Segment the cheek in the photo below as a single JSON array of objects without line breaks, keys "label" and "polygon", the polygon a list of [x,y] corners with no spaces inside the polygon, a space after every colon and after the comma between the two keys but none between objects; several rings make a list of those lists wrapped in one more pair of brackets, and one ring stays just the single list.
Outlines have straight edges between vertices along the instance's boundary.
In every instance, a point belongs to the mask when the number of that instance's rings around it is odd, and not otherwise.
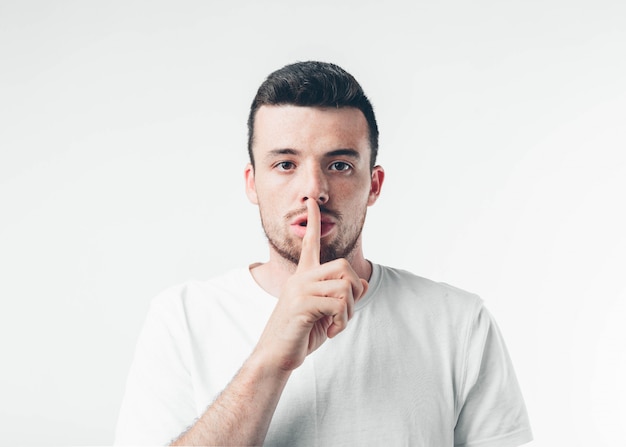
[{"label": "cheek", "polygon": [[259,192],[258,197],[259,201],[258,203],[259,209],[263,218],[266,222],[275,221],[279,219],[281,215],[285,214],[284,206],[280,196],[277,193],[264,191],[265,192]]},{"label": "cheek", "polygon": [[369,182],[360,182],[357,184],[351,183],[347,183],[344,185],[338,185],[338,187],[335,191],[335,196],[338,201],[348,204],[348,203],[352,204],[356,207],[360,208],[368,203],[370,194]]},{"label": "cheek", "polygon": [[279,194],[284,194],[290,190],[294,186],[289,184],[289,180],[285,175],[284,177],[278,176],[264,176],[266,175],[260,177],[257,181],[256,187],[259,194],[265,197],[269,197],[276,196]]}]

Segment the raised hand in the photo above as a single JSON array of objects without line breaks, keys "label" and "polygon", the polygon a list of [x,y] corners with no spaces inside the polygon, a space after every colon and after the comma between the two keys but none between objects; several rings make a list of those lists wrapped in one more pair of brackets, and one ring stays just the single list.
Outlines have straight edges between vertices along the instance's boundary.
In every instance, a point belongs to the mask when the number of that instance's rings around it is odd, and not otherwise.
[{"label": "raised hand", "polygon": [[284,370],[293,370],[303,362],[305,357],[316,349],[329,338],[333,337],[345,329],[353,314],[355,302],[363,296],[367,289],[367,282],[359,278],[346,259],[339,259],[320,265],[320,250],[321,214],[317,202],[307,199],[307,229],[302,241],[301,256],[296,271],[285,284],[275,309],[257,346],[257,350],[269,358],[274,366]]}]

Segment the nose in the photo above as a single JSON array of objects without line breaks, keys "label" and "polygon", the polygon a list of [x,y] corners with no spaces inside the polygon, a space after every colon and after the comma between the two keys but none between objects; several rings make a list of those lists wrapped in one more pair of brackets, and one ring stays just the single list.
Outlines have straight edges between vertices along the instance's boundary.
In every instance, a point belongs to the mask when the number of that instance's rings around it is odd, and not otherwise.
[{"label": "nose", "polygon": [[301,171],[302,175],[301,201],[303,203],[310,198],[315,199],[320,204],[328,203],[329,197],[328,179],[320,166],[311,166]]}]

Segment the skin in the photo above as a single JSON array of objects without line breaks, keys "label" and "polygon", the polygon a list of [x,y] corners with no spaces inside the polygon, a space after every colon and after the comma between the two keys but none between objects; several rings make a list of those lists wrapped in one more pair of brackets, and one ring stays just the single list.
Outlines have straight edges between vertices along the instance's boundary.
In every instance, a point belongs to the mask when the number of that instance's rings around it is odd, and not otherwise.
[{"label": "skin", "polygon": [[[245,170],[246,192],[252,203],[258,205],[270,248],[269,262],[251,266],[251,273],[260,286],[279,299],[254,350],[231,382],[192,427],[175,441],[173,445],[262,445],[283,389],[293,370],[302,364],[307,355],[346,328],[354,312],[354,305],[367,291],[372,266],[363,256],[361,231],[367,207],[373,205],[379,196],[385,173],[378,165],[371,170],[367,122],[359,110],[351,108],[329,109],[289,106],[261,106],[256,116],[254,150],[256,166],[248,165]],[[306,228],[298,224],[306,220]]]}]

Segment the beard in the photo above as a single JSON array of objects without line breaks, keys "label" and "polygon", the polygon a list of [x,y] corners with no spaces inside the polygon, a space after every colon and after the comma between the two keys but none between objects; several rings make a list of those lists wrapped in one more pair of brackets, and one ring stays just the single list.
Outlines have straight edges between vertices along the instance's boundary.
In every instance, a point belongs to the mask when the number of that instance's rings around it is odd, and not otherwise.
[{"label": "beard", "polygon": [[[336,224],[337,233],[332,240],[326,241],[323,238],[320,242],[320,263],[322,264],[336,259],[345,258],[350,258],[360,238],[365,221],[366,211],[366,207],[362,212],[359,219],[352,225],[347,228],[342,227],[343,219],[341,213],[334,211],[330,211],[322,206],[320,209],[321,213],[333,216],[335,220]],[[278,224],[266,221],[263,217],[263,213],[261,212],[261,220],[262,226],[269,244],[283,259],[297,266],[299,262],[301,253],[302,245],[301,239],[292,235]],[[289,221],[290,216],[303,214],[307,209],[292,212],[284,216],[284,221]]]}]

